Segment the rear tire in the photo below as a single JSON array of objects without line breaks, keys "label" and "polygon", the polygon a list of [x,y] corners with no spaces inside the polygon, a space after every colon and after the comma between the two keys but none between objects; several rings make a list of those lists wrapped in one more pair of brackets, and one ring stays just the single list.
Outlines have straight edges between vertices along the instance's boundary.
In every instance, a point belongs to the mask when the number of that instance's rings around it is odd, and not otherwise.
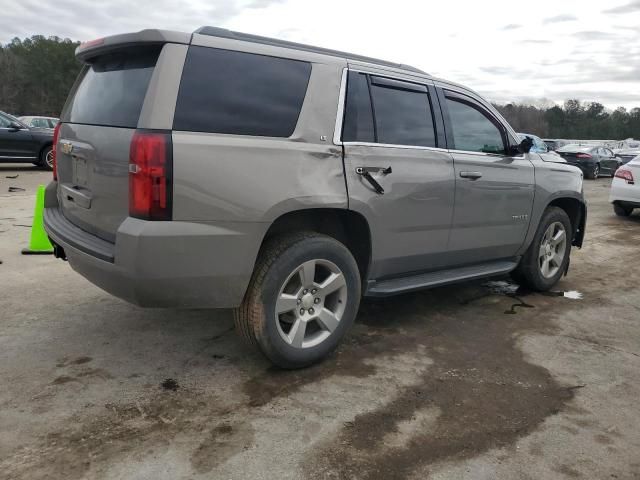
[{"label": "rear tire", "polygon": [[51,144],[43,149],[40,153],[40,160],[38,166],[44,169],[49,171],[53,170],[53,149]]},{"label": "rear tire", "polygon": [[556,285],[566,271],[569,262],[573,230],[569,217],[565,211],[557,207],[550,207],[544,212],[532,242],[519,264],[512,276],[519,284],[535,291],[547,291]]},{"label": "rear tire", "polygon": [[613,206],[614,211],[617,216],[626,217],[630,216],[633,211],[633,208],[623,206],[617,203],[614,203]]},{"label": "rear tire", "polygon": [[314,233],[298,233],[274,238],[263,248],[256,265],[253,276],[242,304],[234,313],[236,329],[248,343],[259,348],[270,361],[283,368],[292,369],[305,367],[321,360],[334,350],[352,325],[358,310],[361,293],[361,282],[358,267],[350,251],[341,243],[330,237]]}]

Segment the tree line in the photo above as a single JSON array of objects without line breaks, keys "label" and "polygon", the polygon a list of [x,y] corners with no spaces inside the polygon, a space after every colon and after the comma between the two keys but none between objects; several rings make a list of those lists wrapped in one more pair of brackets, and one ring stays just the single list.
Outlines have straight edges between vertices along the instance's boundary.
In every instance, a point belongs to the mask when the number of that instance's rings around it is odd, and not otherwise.
[{"label": "tree line", "polygon": [[564,101],[563,107],[556,105],[546,108],[523,104],[510,103],[505,105],[494,105],[517,132],[536,134],[543,138],[576,139],[603,139],[616,140],[628,138],[640,138],[640,108],[634,108],[628,111],[623,107],[619,107],[612,112],[607,111],[603,105],[597,102],[582,102],[576,99]]},{"label": "tree line", "polygon": [[38,115],[58,117],[68,94],[82,66],[76,59],[74,53],[79,42],[55,37],[33,36],[23,40],[16,38],[6,45],[0,45],[0,110],[15,115]]},{"label": "tree line", "polygon": [[[7,45],[0,45],[0,110],[17,115],[34,115],[59,116],[69,91],[82,65],[75,59],[74,52],[79,43],[66,38],[37,36],[22,40],[15,38]],[[544,138],[595,139],[622,139],[631,137],[640,138],[640,108],[634,108],[628,111],[622,106],[611,112],[598,102],[582,102],[573,98],[564,102],[563,106],[551,105],[541,107],[515,103],[495,106],[517,131],[535,134]]]}]

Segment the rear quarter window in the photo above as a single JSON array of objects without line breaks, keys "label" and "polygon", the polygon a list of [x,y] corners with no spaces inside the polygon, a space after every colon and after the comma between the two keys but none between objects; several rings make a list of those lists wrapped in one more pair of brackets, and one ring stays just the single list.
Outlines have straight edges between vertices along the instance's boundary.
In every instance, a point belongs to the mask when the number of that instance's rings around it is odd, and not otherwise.
[{"label": "rear quarter window", "polygon": [[157,48],[130,49],[101,56],[93,60],[83,69],[62,115],[63,122],[119,127],[136,128],[150,80],[161,49]]},{"label": "rear quarter window", "polygon": [[174,118],[174,130],[275,137],[289,137],[295,129],[305,96],[311,71],[311,64],[302,61],[196,46],[191,46],[189,50],[183,71]]}]

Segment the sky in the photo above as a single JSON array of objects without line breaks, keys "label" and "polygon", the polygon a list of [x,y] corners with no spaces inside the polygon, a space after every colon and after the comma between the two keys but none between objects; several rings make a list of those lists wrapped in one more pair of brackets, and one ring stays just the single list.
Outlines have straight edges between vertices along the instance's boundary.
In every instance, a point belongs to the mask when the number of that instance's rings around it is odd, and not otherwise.
[{"label": "sky", "polygon": [[535,0],[426,1],[400,0],[389,1],[363,0],[137,0],[0,0],[0,43],[37,34],[60,36],[83,41],[108,35],[150,28],[161,28],[191,32],[204,24],[351,52],[415,66],[435,76],[462,83],[498,103],[516,101],[540,105],[560,103],[569,98],[599,102],[611,109],[640,107],[640,0]]}]

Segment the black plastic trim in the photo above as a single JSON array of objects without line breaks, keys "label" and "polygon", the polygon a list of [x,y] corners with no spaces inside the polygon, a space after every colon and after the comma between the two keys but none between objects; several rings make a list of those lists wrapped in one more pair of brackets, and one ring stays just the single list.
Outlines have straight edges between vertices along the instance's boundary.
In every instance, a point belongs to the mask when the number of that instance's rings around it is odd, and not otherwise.
[{"label": "black plastic trim", "polygon": [[115,244],[106,241],[82,229],[75,225],[66,218],[58,207],[44,208],[44,224],[45,230],[54,243],[61,245],[63,247],[70,246],[82,252],[107,262],[114,263],[115,253]]}]

